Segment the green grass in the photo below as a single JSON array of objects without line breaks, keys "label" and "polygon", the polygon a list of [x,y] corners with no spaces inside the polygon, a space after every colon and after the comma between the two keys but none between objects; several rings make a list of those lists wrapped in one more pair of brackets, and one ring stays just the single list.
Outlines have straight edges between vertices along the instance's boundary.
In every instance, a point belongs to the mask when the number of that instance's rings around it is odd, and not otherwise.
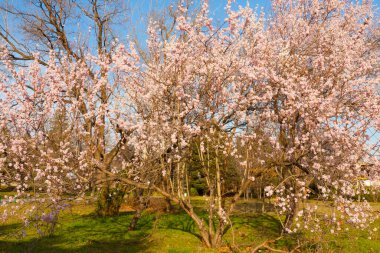
[{"label": "green grass", "polygon": [[[134,213],[128,212],[123,213],[116,217],[108,218],[100,218],[93,215],[94,207],[87,205],[77,205],[70,211],[66,211],[60,219],[60,223],[54,235],[50,237],[40,238],[34,229],[28,229],[26,238],[17,237],[21,226],[18,220],[12,220],[5,224],[0,224],[0,253],[91,253],[142,252],[168,252],[172,253],[187,252],[227,252],[228,247],[224,247],[218,251],[204,248],[198,237],[197,229],[193,222],[186,214],[179,210],[169,214],[161,213],[145,212],[138,224],[137,231],[128,231],[128,225]],[[268,214],[259,214],[249,210],[255,203],[242,203],[236,214],[232,218],[234,227],[228,231],[224,238],[225,245],[234,243],[243,247],[258,245],[265,240],[278,238],[281,226],[276,216]],[[350,231],[337,236],[326,233],[323,238],[315,238],[315,235],[302,234],[289,236],[277,241],[274,246],[283,249],[292,249],[300,238],[309,242],[301,252],[380,252],[379,230],[372,240],[369,241],[367,232]],[[196,199],[198,211],[202,206],[202,199]],[[321,240],[324,243],[312,244]],[[380,226],[380,221],[375,225]]]},{"label": "green grass", "polygon": [[61,218],[55,234],[51,237],[39,238],[38,234],[31,228],[27,230],[27,236],[23,238],[18,237],[21,225],[14,220],[7,224],[0,225],[0,253],[17,253],[21,252],[40,253],[48,252],[59,253],[99,253],[108,252],[112,253],[121,252],[213,252],[204,248],[201,242],[197,237],[192,222],[186,215],[182,213],[166,215],[159,215],[152,213],[145,213],[139,221],[138,226],[136,231],[128,231],[128,225],[134,213],[123,213],[116,217],[108,218],[104,218],[96,217],[93,213],[93,208],[86,206],[80,206],[75,208],[70,212],[65,213]]}]

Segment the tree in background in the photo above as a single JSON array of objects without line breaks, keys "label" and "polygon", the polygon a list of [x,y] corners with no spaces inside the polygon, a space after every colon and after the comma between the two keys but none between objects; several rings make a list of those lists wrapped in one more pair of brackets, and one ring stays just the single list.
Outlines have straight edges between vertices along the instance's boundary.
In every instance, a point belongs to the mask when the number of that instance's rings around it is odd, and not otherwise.
[{"label": "tree in background", "polygon": [[[267,134],[274,149],[270,153],[264,152],[262,160],[269,167],[275,168],[281,183],[274,192],[278,195],[279,212],[287,215],[284,224],[285,231],[296,230],[293,223],[297,213],[307,219],[312,217],[307,215],[311,207],[306,205],[299,211],[300,202],[309,195],[308,186],[313,179],[322,193],[322,198],[333,200],[338,213],[333,212],[336,229],[340,229],[341,219],[346,219],[361,226],[370,220],[367,202],[359,207],[354,201],[354,196],[364,194],[365,188],[357,187],[361,161],[366,160],[375,163],[374,172],[378,173],[378,158],[379,139],[373,133],[378,131],[379,99],[379,66],[378,62],[379,52],[373,36],[378,28],[378,24],[373,15],[371,2],[366,1],[362,3],[341,1],[273,1],[273,15],[269,22],[267,31],[269,44],[265,59],[266,80],[256,86],[257,90],[250,99],[254,109],[254,122],[264,122],[259,127]],[[352,217],[355,208],[358,212]]]},{"label": "tree in background", "polygon": [[[103,111],[111,101],[114,86],[110,85],[111,80],[106,80],[106,67],[98,66],[101,71],[93,67],[87,58],[90,53],[113,61],[110,57],[116,39],[114,30],[118,23],[122,21],[126,10],[122,1],[114,1],[92,0],[85,1],[59,0],[34,0],[32,1],[24,1],[23,5],[15,6],[6,0],[0,6],[4,18],[0,28],[0,36],[5,43],[9,57],[17,64],[25,64],[29,61],[35,60],[40,64],[47,67],[54,60],[61,65],[69,63],[76,63],[87,69],[86,78],[92,79],[91,84],[102,78],[104,82],[91,102],[84,99],[92,86],[81,87],[73,86],[71,91],[64,87],[67,98],[63,107],[70,107],[71,103],[75,100],[81,104],[79,115],[84,118],[83,127],[87,134],[86,138],[80,135],[70,136],[79,138],[75,142],[79,149],[92,147],[92,150],[87,149],[89,155],[109,168],[118,150],[118,143],[122,140],[114,126],[109,128],[109,120]],[[100,176],[104,178],[98,201],[98,214],[104,216],[117,214],[121,199],[113,196],[123,195],[124,189],[115,189],[109,184],[106,174],[101,175],[94,167],[92,187],[100,187],[94,183]],[[113,134],[114,139],[107,138],[107,134]],[[17,30],[13,30],[14,24],[19,24]],[[12,20],[12,25],[8,24],[8,19]],[[92,102],[96,109],[90,108]],[[28,92],[34,92],[30,88]]]}]

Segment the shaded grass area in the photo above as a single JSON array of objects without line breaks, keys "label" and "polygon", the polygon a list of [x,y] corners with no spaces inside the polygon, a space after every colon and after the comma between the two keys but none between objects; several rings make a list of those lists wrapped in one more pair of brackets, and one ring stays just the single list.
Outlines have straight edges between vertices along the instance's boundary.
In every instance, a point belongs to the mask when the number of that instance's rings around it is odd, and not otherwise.
[{"label": "shaded grass area", "polygon": [[108,252],[112,253],[123,252],[212,252],[203,247],[202,243],[196,236],[196,231],[194,225],[187,215],[182,213],[166,214],[159,215],[154,213],[146,212],[139,221],[136,231],[128,231],[128,226],[133,214],[132,212],[125,212],[116,217],[106,218],[102,218],[98,217],[93,214],[93,208],[89,209],[87,206],[75,207],[73,210],[62,215],[54,236],[40,238],[33,228],[27,229],[27,237],[19,237],[21,227],[21,223],[15,223],[0,225],[0,253],[43,253],[47,252],[66,253],[99,253]]},{"label": "shaded grass area", "polygon": [[[184,213],[177,208],[170,214],[159,212],[145,212],[138,224],[137,231],[128,231],[128,226],[134,212],[123,212],[118,217],[106,218],[97,217],[93,214],[94,206],[79,204],[63,214],[53,237],[40,238],[33,228],[26,230],[27,237],[18,237],[21,225],[18,221],[14,220],[7,224],[0,224],[0,253],[45,253],[49,252],[64,253],[99,253],[107,252],[111,253],[122,252],[168,252],[172,253],[179,252],[229,252],[229,248],[225,246],[218,250],[205,249],[198,237],[198,231],[193,221]],[[238,245],[243,248],[256,246],[266,240],[280,237],[281,224],[275,215],[255,213],[254,211],[246,212],[248,203],[241,203],[242,208],[238,208],[242,212],[238,212],[231,218],[234,225],[227,233],[224,238],[225,245]],[[326,233],[322,243],[316,244],[322,238],[312,238],[316,235],[299,234],[287,236],[272,245],[285,250],[290,250],[295,247],[299,240],[307,237],[309,241],[300,252],[380,252],[380,236],[379,232],[369,241],[367,232],[349,231],[337,236]],[[206,217],[206,213],[202,209],[202,199],[197,200],[196,207],[201,216]],[[380,221],[375,225],[380,227]]]}]

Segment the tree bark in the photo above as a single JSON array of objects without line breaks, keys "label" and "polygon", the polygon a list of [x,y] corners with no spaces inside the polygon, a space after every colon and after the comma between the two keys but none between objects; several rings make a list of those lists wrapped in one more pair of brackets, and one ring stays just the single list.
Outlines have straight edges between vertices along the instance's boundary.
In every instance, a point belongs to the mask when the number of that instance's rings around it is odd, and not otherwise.
[{"label": "tree bark", "polygon": [[138,189],[136,193],[137,197],[136,202],[137,206],[136,211],[130,223],[128,230],[131,231],[135,230],[137,228],[137,224],[142,215],[143,211],[147,208],[149,200],[149,197],[144,197],[144,193],[143,190],[139,189]]},{"label": "tree bark", "polygon": [[125,189],[116,187],[112,188],[108,185],[104,185],[102,189],[99,193],[99,195],[97,201],[97,208],[96,212],[98,216],[106,217],[109,216],[115,216],[119,214],[119,211],[124,198],[125,193]]}]

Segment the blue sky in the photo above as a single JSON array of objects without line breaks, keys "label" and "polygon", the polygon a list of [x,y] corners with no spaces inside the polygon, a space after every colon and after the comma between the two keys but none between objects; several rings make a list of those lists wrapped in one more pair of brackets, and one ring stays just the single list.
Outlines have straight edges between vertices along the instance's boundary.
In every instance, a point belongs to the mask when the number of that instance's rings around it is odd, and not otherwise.
[{"label": "blue sky", "polygon": [[[148,14],[153,11],[161,11],[167,7],[175,1],[171,0],[126,0],[129,9],[130,19],[130,28],[133,28],[140,33],[144,33],[145,29],[146,29],[145,25],[147,22]],[[225,16],[225,12],[224,8],[227,2],[226,0],[209,0],[209,4],[210,14],[216,22],[224,20]],[[270,8],[270,0],[260,0],[252,1],[248,1],[251,7],[253,7],[257,5],[267,10]],[[236,0],[234,5],[236,6],[241,5],[245,6],[247,4],[247,0]],[[194,2],[199,2],[199,0],[195,0]]]},{"label": "blue sky", "polygon": [[[125,34],[133,34],[135,30],[141,42],[143,41],[145,36],[146,26],[148,14],[153,11],[161,11],[167,7],[175,1],[171,0],[125,0],[127,6],[129,10],[129,25],[127,30],[126,28]],[[228,0],[209,0],[210,14],[216,22],[224,20],[225,16],[225,12],[224,8]],[[245,6],[248,2],[251,7],[258,6],[263,8],[265,12],[269,12],[271,4],[271,0],[235,0],[234,6],[236,7],[240,5]],[[380,0],[373,0],[373,2],[378,8],[380,5]],[[199,0],[194,0],[194,2],[199,2]]]},{"label": "blue sky", "polygon": [[[132,36],[137,35],[140,42],[144,43],[146,36],[146,26],[149,14],[152,12],[158,12],[162,11],[170,5],[176,2],[175,0],[121,0],[124,1],[124,7],[128,10],[121,16],[128,22],[122,22],[122,24],[115,27],[117,34],[120,40],[124,41],[128,34]],[[209,0],[210,14],[215,22],[222,22],[225,18],[225,12],[224,8],[228,0]],[[267,14],[270,10],[271,0],[235,0],[234,7],[241,5],[245,6],[248,2],[252,8],[256,6],[262,7]],[[72,30],[74,32],[78,30],[85,34],[88,33],[89,27],[93,25],[87,18],[79,17],[79,19],[75,20],[67,28]],[[30,8],[30,4],[31,0],[0,0],[0,3],[3,4],[7,2],[21,9],[25,8]],[[8,20],[9,27],[15,31],[16,37],[20,36],[16,31],[18,23],[12,22],[12,20]],[[374,0],[375,6],[380,6],[380,0]],[[202,0],[192,0],[196,3],[198,3]],[[86,0],[76,0],[80,3]],[[0,24],[3,24],[3,20],[0,20]]]},{"label": "blue sky", "polygon": [[[137,21],[138,20],[143,20],[146,18],[146,14],[153,10],[159,10],[166,6],[168,6],[174,2],[173,0],[127,0],[132,15],[132,19]],[[227,0],[209,0],[210,14],[216,18],[214,19],[224,19],[224,8],[226,4]],[[270,8],[270,0],[257,0],[255,1],[248,1],[252,7],[258,5],[265,8]],[[236,0],[235,4],[236,6],[241,5],[246,5],[247,0]]]},{"label": "blue sky", "polygon": [[[165,9],[170,5],[176,2],[175,0],[122,0],[126,12],[121,14],[121,18],[128,21],[126,22],[121,22],[121,24],[114,27],[117,35],[121,41],[125,41],[127,35],[136,36],[141,43],[144,43],[146,38],[146,27],[149,15],[153,12],[159,13]],[[82,15],[68,24],[66,24],[66,31],[73,32],[73,34],[78,31],[85,36],[89,35],[89,28],[93,26],[92,21]],[[210,14],[216,22],[225,20],[225,12],[224,8],[228,0],[209,0],[210,10]],[[29,11],[36,7],[31,5],[32,0],[0,0],[0,4],[4,5],[7,3],[14,6],[18,9]],[[18,26],[23,24],[18,23],[9,16],[2,15],[0,24],[4,26],[4,20],[7,19],[8,27],[14,36],[22,41],[22,36],[18,31]],[[252,7],[258,5],[267,10],[270,8],[270,0],[262,0],[254,1],[250,0],[249,2]],[[243,5],[247,5],[247,0],[236,0],[234,6]],[[86,3],[88,0],[77,0],[78,3]],[[202,0],[194,0],[195,3],[199,3]],[[95,42],[90,39],[90,45]]]}]

